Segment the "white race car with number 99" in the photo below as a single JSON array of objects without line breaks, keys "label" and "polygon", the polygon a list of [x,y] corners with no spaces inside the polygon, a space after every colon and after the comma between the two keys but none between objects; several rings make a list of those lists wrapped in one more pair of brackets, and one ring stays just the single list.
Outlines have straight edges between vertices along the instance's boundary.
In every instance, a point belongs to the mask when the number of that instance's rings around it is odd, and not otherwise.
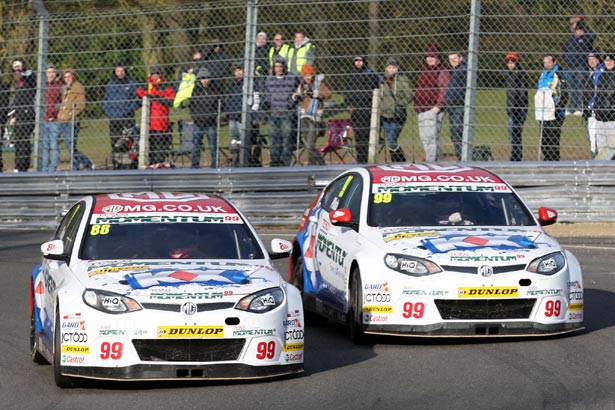
[{"label": "white race car with number 99", "polygon": [[470,337],[549,335],[576,331],[583,328],[583,285],[581,269],[576,258],[543,230],[542,226],[556,222],[557,214],[554,209],[540,208],[537,221],[509,184],[487,170],[462,165],[409,164],[373,166],[350,169],[329,183],[305,212],[300,229],[294,240],[288,279],[302,290],[305,310],[351,325],[351,337],[360,342],[368,334],[435,337],[441,336]]}]

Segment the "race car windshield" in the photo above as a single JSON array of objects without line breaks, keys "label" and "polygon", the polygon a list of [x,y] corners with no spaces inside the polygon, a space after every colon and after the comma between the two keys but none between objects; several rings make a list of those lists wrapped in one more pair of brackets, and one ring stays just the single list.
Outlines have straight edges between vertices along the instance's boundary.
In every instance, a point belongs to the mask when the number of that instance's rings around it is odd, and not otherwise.
[{"label": "race car windshield", "polygon": [[505,193],[483,192],[431,192],[391,193],[381,193],[371,194],[367,221],[370,226],[388,227],[401,226],[436,226],[459,225],[492,226],[534,226],[535,222],[531,214],[515,195],[509,192]]},{"label": "race car windshield", "polygon": [[81,258],[88,260],[133,259],[228,259],[232,260],[243,259],[263,259],[263,254],[257,241],[244,224],[214,223],[127,223],[125,224],[93,224],[88,227],[85,237]]}]

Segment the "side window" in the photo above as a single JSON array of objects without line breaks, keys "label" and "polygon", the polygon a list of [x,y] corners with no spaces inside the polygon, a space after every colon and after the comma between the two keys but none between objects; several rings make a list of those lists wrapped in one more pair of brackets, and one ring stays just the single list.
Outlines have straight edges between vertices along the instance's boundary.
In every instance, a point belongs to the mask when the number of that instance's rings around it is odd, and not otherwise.
[{"label": "side window", "polygon": [[328,187],[323,197],[322,206],[327,211],[331,211],[340,208],[340,203],[346,192],[347,187],[354,177],[353,175],[347,175],[335,181],[330,185]]},{"label": "side window", "polygon": [[352,216],[352,221],[358,222],[360,218],[360,214],[362,193],[362,181],[360,177],[356,177],[351,180],[349,185],[347,186],[346,191],[341,202],[341,207],[350,209]]},{"label": "side window", "polygon": [[65,252],[67,253],[71,253],[82,217],[85,207],[84,203],[80,202],[70,209],[61,222],[56,232],[55,238],[60,239],[64,242]]}]

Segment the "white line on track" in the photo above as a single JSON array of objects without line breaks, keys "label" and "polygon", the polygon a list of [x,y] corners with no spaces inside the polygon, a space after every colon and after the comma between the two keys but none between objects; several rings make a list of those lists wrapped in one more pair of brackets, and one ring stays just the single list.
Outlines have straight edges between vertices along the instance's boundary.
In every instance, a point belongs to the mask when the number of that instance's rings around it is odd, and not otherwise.
[{"label": "white line on track", "polygon": [[566,248],[574,248],[585,249],[604,250],[615,250],[615,246],[603,246],[583,245],[568,245],[568,244],[561,247]]}]

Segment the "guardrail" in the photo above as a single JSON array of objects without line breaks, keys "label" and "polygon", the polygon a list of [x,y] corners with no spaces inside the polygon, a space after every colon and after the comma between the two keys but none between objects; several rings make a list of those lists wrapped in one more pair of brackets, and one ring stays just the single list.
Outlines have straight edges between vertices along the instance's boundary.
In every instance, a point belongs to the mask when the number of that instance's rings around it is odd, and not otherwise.
[{"label": "guardrail", "polygon": [[[308,178],[323,181],[330,180],[344,170],[356,165],[332,165],[324,167],[258,168],[141,170],[78,172],[0,174],[0,228],[37,227],[55,227],[60,212],[82,196],[103,192],[178,191],[219,193],[233,201],[251,220],[257,226],[293,226],[299,223],[302,212],[315,196],[315,190],[308,187]],[[615,161],[580,161],[576,162],[525,162],[513,164],[506,162],[479,162],[468,164],[485,167],[511,183],[534,212],[540,206],[548,206],[558,210],[560,222],[615,222]]]}]

